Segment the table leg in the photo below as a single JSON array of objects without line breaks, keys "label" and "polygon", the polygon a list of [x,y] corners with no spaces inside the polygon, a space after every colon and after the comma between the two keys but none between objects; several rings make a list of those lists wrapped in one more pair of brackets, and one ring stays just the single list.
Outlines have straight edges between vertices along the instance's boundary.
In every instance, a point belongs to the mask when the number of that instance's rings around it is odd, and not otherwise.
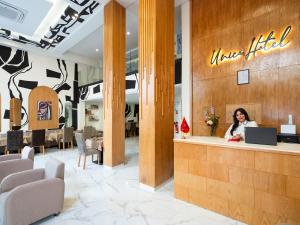
[{"label": "table leg", "polygon": [[84,155],[84,163],[83,168],[85,171],[86,165],[86,155]]},{"label": "table leg", "polygon": [[80,167],[81,155],[82,154],[79,154],[78,163],[78,167]]}]

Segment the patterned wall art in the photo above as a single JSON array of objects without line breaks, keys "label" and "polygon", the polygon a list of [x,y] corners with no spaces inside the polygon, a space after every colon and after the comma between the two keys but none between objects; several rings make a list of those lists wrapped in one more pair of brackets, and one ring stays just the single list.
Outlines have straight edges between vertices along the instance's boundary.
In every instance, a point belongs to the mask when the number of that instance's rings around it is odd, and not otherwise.
[{"label": "patterned wall art", "polygon": [[[103,98],[103,81],[101,81],[88,85],[80,86],[79,89],[79,99],[83,101],[90,100],[100,99]],[[138,77],[136,74],[132,74],[130,75],[126,75],[126,94],[129,94],[138,93]]]},{"label": "patterned wall art", "polygon": [[[59,119],[60,127],[64,127],[65,119],[64,106],[66,102],[72,102],[72,116],[76,118],[73,119],[73,127],[77,129],[77,105],[79,101],[78,88],[78,64],[67,62],[64,60],[38,56],[39,55],[30,54],[26,51],[12,48],[0,45],[0,75],[1,79],[0,86],[0,93],[2,97],[2,115],[4,115],[3,119],[9,119],[9,100],[12,98],[19,98],[22,103],[22,129],[27,129],[28,119],[28,96],[31,90],[38,86],[46,86],[50,87],[57,92],[59,99]],[[9,120],[2,122],[2,131],[4,132],[9,129]]]},{"label": "patterned wall art", "polygon": [[51,120],[52,118],[52,102],[50,101],[38,101],[37,107],[38,105],[37,114],[37,119],[40,120]]},{"label": "patterned wall art", "polygon": [[100,5],[99,1],[93,0],[69,0],[69,6],[65,10],[58,21],[55,25],[50,27],[48,31],[44,36],[39,42],[34,40],[29,37],[25,37],[25,35],[18,34],[12,31],[6,29],[0,28],[0,37],[19,43],[23,44],[32,45],[36,47],[48,50],[48,49],[56,47],[59,44],[67,37],[77,28],[88,19],[88,17],[95,13],[95,11]]}]

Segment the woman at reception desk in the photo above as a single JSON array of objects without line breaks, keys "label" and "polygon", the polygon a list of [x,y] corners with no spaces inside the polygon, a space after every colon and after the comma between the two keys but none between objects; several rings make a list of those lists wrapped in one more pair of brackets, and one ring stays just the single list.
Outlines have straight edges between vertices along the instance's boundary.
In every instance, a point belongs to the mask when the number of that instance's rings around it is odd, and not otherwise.
[{"label": "woman at reception desk", "polygon": [[194,136],[184,139],[174,139],[174,181],[175,197],[177,198],[216,212],[248,224],[257,224],[272,225],[284,223],[289,224],[300,224],[300,146],[297,144],[280,143],[276,146],[248,144],[242,141],[238,142],[230,142],[226,140],[235,137],[240,138],[244,138],[243,128],[247,126],[258,126],[254,121],[250,121],[246,111],[239,109],[234,114],[235,123],[230,127],[226,133],[225,138],[214,137]]},{"label": "woman at reception desk", "polygon": [[234,111],[233,118],[234,123],[230,126],[225,135],[225,139],[227,140],[234,141],[245,140],[245,127],[257,127],[257,123],[255,121],[251,121],[248,114],[246,110],[242,108],[239,108]]}]

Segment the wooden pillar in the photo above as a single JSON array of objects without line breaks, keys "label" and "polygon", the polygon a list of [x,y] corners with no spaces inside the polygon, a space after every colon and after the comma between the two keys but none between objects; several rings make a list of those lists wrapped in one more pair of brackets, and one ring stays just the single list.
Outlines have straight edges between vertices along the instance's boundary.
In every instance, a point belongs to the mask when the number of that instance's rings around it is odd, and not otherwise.
[{"label": "wooden pillar", "polygon": [[174,149],[173,140],[174,132],[173,128],[174,116],[174,38],[174,0],[139,0],[139,91],[140,113],[140,159],[140,182],[151,187],[156,187],[166,181],[173,176],[174,166]]},{"label": "wooden pillar", "polygon": [[114,0],[111,0],[104,8],[104,50],[103,73],[104,115],[104,165],[112,167],[120,164],[124,162],[125,148],[125,141],[124,143],[125,135],[125,39],[126,35],[125,28],[125,8]]}]

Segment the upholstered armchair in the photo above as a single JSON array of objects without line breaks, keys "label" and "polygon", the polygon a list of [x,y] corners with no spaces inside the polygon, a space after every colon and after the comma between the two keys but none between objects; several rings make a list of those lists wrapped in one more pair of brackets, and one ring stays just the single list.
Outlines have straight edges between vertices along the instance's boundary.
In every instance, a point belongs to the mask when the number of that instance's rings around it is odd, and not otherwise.
[{"label": "upholstered armchair", "polygon": [[100,151],[93,147],[91,148],[87,148],[84,137],[82,136],[85,136],[81,133],[75,133],[75,138],[76,140],[79,153],[78,166],[78,167],[80,166],[81,156],[82,155],[84,156],[84,160],[83,169],[85,169],[86,165],[86,158],[87,156],[97,154],[98,160],[98,164],[100,164]]},{"label": "upholstered armchair", "polygon": [[6,154],[8,150],[10,153],[15,152],[21,153],[20,152],[23,147],[23,131],[21,130],[10,130],[12,131],[7,131],[7,143]]},{"label": "upholstered armchair", "polygon": [[13,154],[0,156],[0,182],[7,176],[13,173],[20,172],[20,171],[29,170],[33,168],[34,156],[34,150],[31,148],[27,146],[26,145],[23,149],[21,154]]},{"label": "upholstered armchair", "polygon": [[63,135],[61,139],[60,139],[58,144],[60,149],[61,144],[60,146],[61,142],[64,150],[65,148],[65,143],[68,143],[68,147],[70,144],[72,149],[73,147],[73,136],[74,128],[72,127],[65,127],[63,130]]},{"label": "upholstered armchair", "polygon": [[64,163],[50,157],[46,164],[45,169],[34,169],[12,174],[3,179],[0,185],[0,224],[5,225],[28,225],[48,216],[60,213],[63,209],[65,185],[64,182],[64,170],[65,166]]}]

